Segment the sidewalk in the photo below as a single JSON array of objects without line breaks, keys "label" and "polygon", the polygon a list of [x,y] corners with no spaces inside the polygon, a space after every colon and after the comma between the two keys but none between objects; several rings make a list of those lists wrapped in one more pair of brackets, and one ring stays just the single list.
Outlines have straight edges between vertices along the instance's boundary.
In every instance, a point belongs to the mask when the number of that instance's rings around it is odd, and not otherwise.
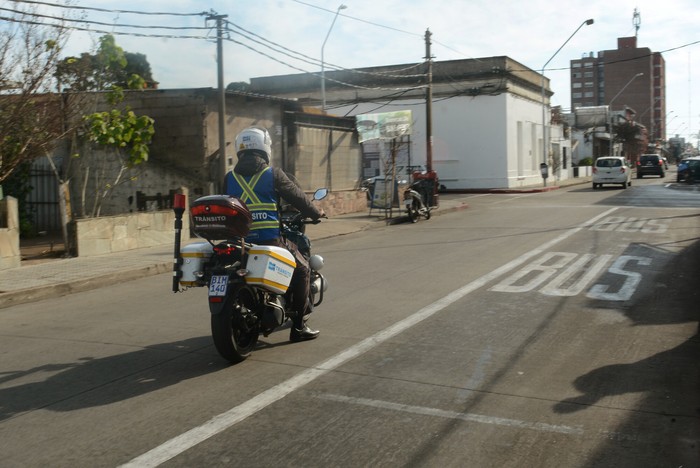
[{"label": "sidewalk", "polygon": [[[0,309],[15,305],[97,288],[116,283],[173,271],[174,245],[160,246],[90,257],[62,258],[28,262],[19,267],[0,271]],[[332,237],[348,234],[386,225],[387,221],[383,210],[373,209],[371,216],[368,211],[353,213],[325,219],[319,224],[308,227],[308,234],[312,241]],[[467,197],[474,193],[532,193],[555,190],[566,185],[589,183],[589,178],[579,178],[562,182],[558,185],[505,190],[464,191],[460,193],[440,193],[439,207],[431,213],[435,216],[468,208]],[[393,210],[393,222],[397,222],[403,214],[398,208]],[[196,242],[200,239],[192,239],[188,242]]]}]

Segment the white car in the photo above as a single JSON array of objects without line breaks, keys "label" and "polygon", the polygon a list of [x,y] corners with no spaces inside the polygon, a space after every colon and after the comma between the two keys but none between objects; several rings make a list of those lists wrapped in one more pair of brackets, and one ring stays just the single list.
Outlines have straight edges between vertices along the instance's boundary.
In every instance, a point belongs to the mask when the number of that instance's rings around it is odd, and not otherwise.
[{"label": "white car", "polygon": [[593,173],[592,178],[592,185],[593,189],[600,187],[604,184],[613,184],[622,185],[623,189],[631,185],[631,168],[624,157],[614,156],[607,156],[605,157],[599,157],[595,162],[592,169]]}]

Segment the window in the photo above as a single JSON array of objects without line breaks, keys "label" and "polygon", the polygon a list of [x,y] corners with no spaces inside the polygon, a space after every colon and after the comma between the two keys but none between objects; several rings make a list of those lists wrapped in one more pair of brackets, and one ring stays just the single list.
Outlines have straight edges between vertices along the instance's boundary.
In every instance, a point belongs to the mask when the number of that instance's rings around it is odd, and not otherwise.
[{"label": "window", "polygon": [[582,87],[581,83],[572,83],[572,87],[575,89],[581,88]]},{"label": "window", "polygon": [[582,78],[582,74],[579,72],[573,72],[572,74],[572,78],[574,79],[578,79]]},{"label": "window", "polygon": [[594,64],[591,62],[586,62],[584,65],[585,68],[592,68]]},{"label": "window", "polygon": [[585,78],[593,78],[593,72],[591,71],[587,72],[585,72],[584,75]]},{"label": "window", "polygon": [[584,86],[587,88],[592,88],[594,87],[594,83],[592,82],[585,82]]},{"label": "window", "polygon": [[576,93],[572,93],[572,97],[576,99],[576,98],[580,98],[582,97],[582,93],[580,92],[574,92]]},{"label": "window", "polygon": [[581,63],[579,62],[576,62],[572,63],[572,68],[581,68]]},{"label": "window", "polygon": [[589,91],[584,93],[584,97],[589,98],[593,98],[594,94],[594,93]]}]

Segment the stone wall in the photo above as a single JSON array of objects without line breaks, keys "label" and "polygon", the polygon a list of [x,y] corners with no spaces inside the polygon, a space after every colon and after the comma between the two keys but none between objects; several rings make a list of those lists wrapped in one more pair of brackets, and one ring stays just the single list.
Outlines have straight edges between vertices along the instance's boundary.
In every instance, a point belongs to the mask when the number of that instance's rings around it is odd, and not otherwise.
[{"label": "stone wall", "polygon": [[17,199],[8,195],[0,201],[0,269],[7,269],[19,267],[21,262],[18,206]]},{"label": "stone wall", "polygon": [[[175,232],[175,213],[171,210],[143,212],[95,218],[89,218],[79,219],[73,222],[73,231],[76,239],[77,255],[83,257],[114,253],[141,248],[173,244]],[[187,210],[183,216],[182,241],[189,239],[189,213]]]},{"label": "stone wall", "polygon": [[323,208],[327,216],[331,217],[351,213],[366,211],[368,207],[367,200],[367,192],[356,190],[344,191],[331,192],[326,198],[319,202],[319,206]]},{"label": "stone wall", "polygon": [[[132,213],[123,215],[79,219],[74,221],[72,230],[76,239],[77,256],[94,256],[147,247],[166,245],[172,245],[174,241],[174,225],[175,219],[173,210]],[[365,192],[355,191],[341,191],[328,194],[328,197],[318,203],[324,210],[329,217],[350,213],[361,212],[367,210],[367,201]],[[186,211],[183,217],[182,241],[187,241],[190,237],[189,211]]]},{"label": "stone wall", "polygon": [[[97,218],[86,218],[73,221],[73,232],[75,236],[78,256],[92,256],[113,253],[146,247],[172,245],[174,241],[174,226],[175,218],[173,210],[162,210],[101,217]],[[367,211],[366,193],[359,191],[340,191],[331,193],[323,200],[318,203],[324,210],[329,217],[337,216],[343,214]],[[189,210],[183,216],[182,242],[190,238]]]}]

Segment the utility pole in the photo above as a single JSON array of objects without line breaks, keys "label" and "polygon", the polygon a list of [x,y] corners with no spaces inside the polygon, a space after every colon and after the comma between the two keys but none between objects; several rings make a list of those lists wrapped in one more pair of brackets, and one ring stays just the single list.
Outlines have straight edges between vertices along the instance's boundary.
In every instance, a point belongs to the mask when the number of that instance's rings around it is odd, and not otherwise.
[{"label": "utility pole", "polygon": [[210,20],[216,20],[217,34],[217,66],[218,88],[218,109],[219,157],[219,170],[216,171],[217,177],[215,186],[221,194],[224,188],[222,186],[225,175],[227,171],[225,123],[225,114],[226,110],[225,101],[224,72],[223,74],[223,20],[229,15],[216,15],[212,13],[205,19]]},{"label": "utility pole", "polygon": [[426,101],[426,168],[428,172],[432,171],[433,142],[432,131],[432,64],[431,45],[430,38],[433,34],[427,28],[425,35],[426,54],[425,58],[427,61],[427,78]]}]

